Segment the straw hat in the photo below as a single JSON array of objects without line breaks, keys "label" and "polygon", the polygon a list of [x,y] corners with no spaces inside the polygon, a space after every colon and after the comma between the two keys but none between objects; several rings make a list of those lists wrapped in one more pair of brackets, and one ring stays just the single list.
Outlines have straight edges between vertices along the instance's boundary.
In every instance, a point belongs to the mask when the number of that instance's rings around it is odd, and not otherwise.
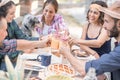
[{"label": "straw hat", "polygon": [[100,10],[101,11],[108,15],[109,15],[114,18],[120,19],[120,1],[119,0],[115,2],[108,8],[105,8],[101,7]]},{"label": "straw hat", "polygon": [[0,7],[4,5],[10,1],[12,0],[2,0],[0,3]]}]

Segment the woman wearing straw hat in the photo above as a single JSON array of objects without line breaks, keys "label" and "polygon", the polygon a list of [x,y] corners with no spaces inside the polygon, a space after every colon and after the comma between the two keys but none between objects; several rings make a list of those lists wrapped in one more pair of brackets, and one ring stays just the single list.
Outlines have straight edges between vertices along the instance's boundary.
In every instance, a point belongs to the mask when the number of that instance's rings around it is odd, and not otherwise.
[{"label": "woman wearing straw hat", "polygon": [[69,46],[67,47],[65,46],[61,47],[60,52],[61,50],[61,54],[63,54],[69,61],[75,69],[79,72],[80,72],[81,75],[85,75],[89,68],[91,67],[95,68],[97,75],[97,76],[103,74],[105,72],[110,72],[114,73],[112,75],[112,79],[115,80],[120,80],[120,42],[119,44],[120,40],[120,2],[119,0],[117,1],[110,6],[112,7],[106,8],[107,9],[101,7],[100,10],[105,13],[104,22],[103,27],[108,31],[108,35],[112,37],[115,37],[118,42],[118,44],[113,51],[112,51],[108,54],[103,54],[99,59],[95,60],[94,60],[87,62],[84,61],[84,62],[80,60],[77,60],[76,58],[71,55]]}]

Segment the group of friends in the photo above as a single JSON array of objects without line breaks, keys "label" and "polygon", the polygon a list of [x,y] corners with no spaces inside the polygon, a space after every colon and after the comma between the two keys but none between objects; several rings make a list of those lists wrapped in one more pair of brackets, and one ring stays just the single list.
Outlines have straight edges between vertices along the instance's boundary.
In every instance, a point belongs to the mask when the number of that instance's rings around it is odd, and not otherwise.
[{"label": "group of friends", "polygon": [[[120,61],[119,57],[120,49],[119,45],[120,37],[119,39],[120,29],[120,1],[118,0],[109,7],[108,7],[106,3],[102,1],[96,1],[92,2],[87,13],[87,20],[88,22],[83,26],[83,30],[82,35],[80,39],[76,39],[71,37],[64,41],[65,45],[64,44],[59,48],[60,54],[61,54],[66,57],[71,64],[80,74],[84,76],[88,71],[90,67],[96,68],[95,69],[98,77],[101,76],[101,80],[105,80],[105,77],[103,78],[105,72],[111,72],[111,79],[114,80],[119,80],[120,78],[119,76],[120,72],[120,64],[119,66]],[[37,17],[42,24],[42,27],[40,27],[36,28],[36,29],[42,37],[30,37],[24,34],[20,28],[17,24],[14,19],[15,16],[16,6],[14,2],[10,0],[1,0],[0,5],[0,55],[0,69],[6,71],[6,69],[4,61],[4,55],[8,55],[13,63],[14,67],[15,65],[15,61],[18,55],[18,54],[23,53],[23,50],[40,48],[50,46],[51,40],[51,36],[50,38],[49,34],[54,33],[56,33],[60,31],[66,31],[68,36],[70,35],[69,33],[69,29],[65,23],[63,17],[59,14],[57,13],[58,9],[58,4],[57,0],[46,0],[44,3],[42,10],[42,14],[38,15],[37,16]],[[71,53],[71,45],[73,45],[73,44],[78,46],[85,51],[88,55],[92,55],[96,57],[96,60],[92,60],[88,62],[76,59]],[[111,51],[111,38],[114,36],[118,43],[114,49],[115,50]]]}]

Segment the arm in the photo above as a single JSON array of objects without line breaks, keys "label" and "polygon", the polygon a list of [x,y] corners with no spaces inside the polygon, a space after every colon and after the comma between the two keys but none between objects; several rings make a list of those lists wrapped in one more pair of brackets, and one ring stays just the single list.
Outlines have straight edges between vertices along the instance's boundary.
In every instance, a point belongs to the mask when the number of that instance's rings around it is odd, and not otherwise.
[{"label": "arm", "polygon": [[47,38],[46,39],[39,41],[35,41],[21,40],[12,39],[10,40],[5,40],[4,39],[3,44],[0,48],[0,52],[2,53],[3,51],[3,54],[14,52],[17,50],[22,50],[29,49],[33,49],[37,47],[44,47],[48,46],[48,44],[50,40],[51,39]]},{"label": "arm", "polygon": [[85,51],[89,54],[95,56],[95,58],[99,58],[99,54],[94,50],[88,47],[89,46],[80,45],[80,48]]},{"label": "arm", "polygon": [[86,24],[83,28],[83,30],[82,34],[81,39],[77,40],[73,40],[73,43],[78,44],[87,45],[85,46],[91,47],[98,48],[102,46],[108,39],[109,41],[109,38],[107,34],[107,32],[103,27],[99,36],[96,40],[85,40],[87,32],[87,26]]},{"label": "arm", "polygon": [[70,49],[69,48],[65,46],[61,48],[60,49],[61,52],[60,53],[64,55],[69,61],[72,65],[81,75],[85,75],[87,71],[88,71],[90,67],[94,67],[96,70],[97,75],[103,74],[105,72],[110,72],[115,71],[119,69],[120,69],[120,53],[119,55],[120,51],[120,43],[119,46],[115,48],[116,49],[108,54],[105,54],[100,57],[99,59],[95,60],[94,60],[87,62],[80,60],[76,60],[78,59],[74,58],[70,52]]},{"label": "arm", "polygon": [[96,40],[84,40],[81,38],[78,42],[78,44],[82,44],[90,47],[94,47],[98,48],[102,46],[109,38],[107,34],[107,32],[103,27],[99,36]]},{"label": "arm", "polygon": [[[90,54],[96,57],[97,58],[99,58],[99,56],[97,52],[85,45],[83,45],[79,44],[80,48],[85,51],[89,54]],[[87,32],[87,25],[89,24],[86,24],[83,28],[81,39],[84,39],[85,40]]]},{"label": "arm", "polygon": [[62,46],[60,48],[60,53],[67,58],[68,62],[69,61],[76,71],[80,72],[83,76],[84,75],[86,74],[85,71],[85,62],[83,61],[81,61],[77,59],[71,54],[70,50],[70,46],[67,45],[66,47],[66,44],[62,44]]},{"label": "arm", "polygon": [[119,55],[120,51],[120,43],[119,46],[114,49],[115,50],[109,53],[110,54],[105,54],[101,56],[98,60],[94,60],[86,63],[86,70],[87,72],[90,67],[94,67],[96,69],[97,75],[101,74],[105,72],[110,72],[115,71],[119,69],[120,69],[120,53]]},{"label": "arm", "polygon": [[21,50],[32,49],[40,47],[40,48],[48,46],[48,44],[49,40],[47,40],[35,41],[21,40],[17,40],[17,50]]},{"label": "arm", "polygon": [[[97,55],[96,57],[98,58],[99,56],[97,53],[97,52],[85,45],[82,45],[80,44],[81,49],[85,50],[87,53],[94,55],[94,54]],[[81,39],[86,40],[87,29],[88,27],[88,23],[83,27],[82,36],[81,34]],[[97,54],[95,54],[95,53],[96,53]]]}]

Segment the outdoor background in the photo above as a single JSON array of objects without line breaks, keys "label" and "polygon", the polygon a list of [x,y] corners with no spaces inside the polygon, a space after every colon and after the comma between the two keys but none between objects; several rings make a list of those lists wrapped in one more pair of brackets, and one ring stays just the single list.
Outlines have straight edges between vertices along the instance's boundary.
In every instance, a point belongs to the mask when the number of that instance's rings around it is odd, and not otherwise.
[{"label": "outdoor background", "polygon": [[[90,3],[93,1],[96,1],[94,0],[57,0],[59,4],[59,9],[58,13],[62,15],[63,15],[64,19],[66,23],[66,24],[69,28],[70,33],[73,37],[80,38],[82,31],[83,24],[86,22],[86,13],[89,8]],[[34,15],[37,15],[41,13],[41,11],[43,4],[45,0],[13,0],[17,5],[16,13],[16,17],[15,18],[18,24],[20,25],[25,15],[30,13]],[[108,5],[109,6],[115,1],[117,0],[103,0],[101,1],[105,1]]]}]

